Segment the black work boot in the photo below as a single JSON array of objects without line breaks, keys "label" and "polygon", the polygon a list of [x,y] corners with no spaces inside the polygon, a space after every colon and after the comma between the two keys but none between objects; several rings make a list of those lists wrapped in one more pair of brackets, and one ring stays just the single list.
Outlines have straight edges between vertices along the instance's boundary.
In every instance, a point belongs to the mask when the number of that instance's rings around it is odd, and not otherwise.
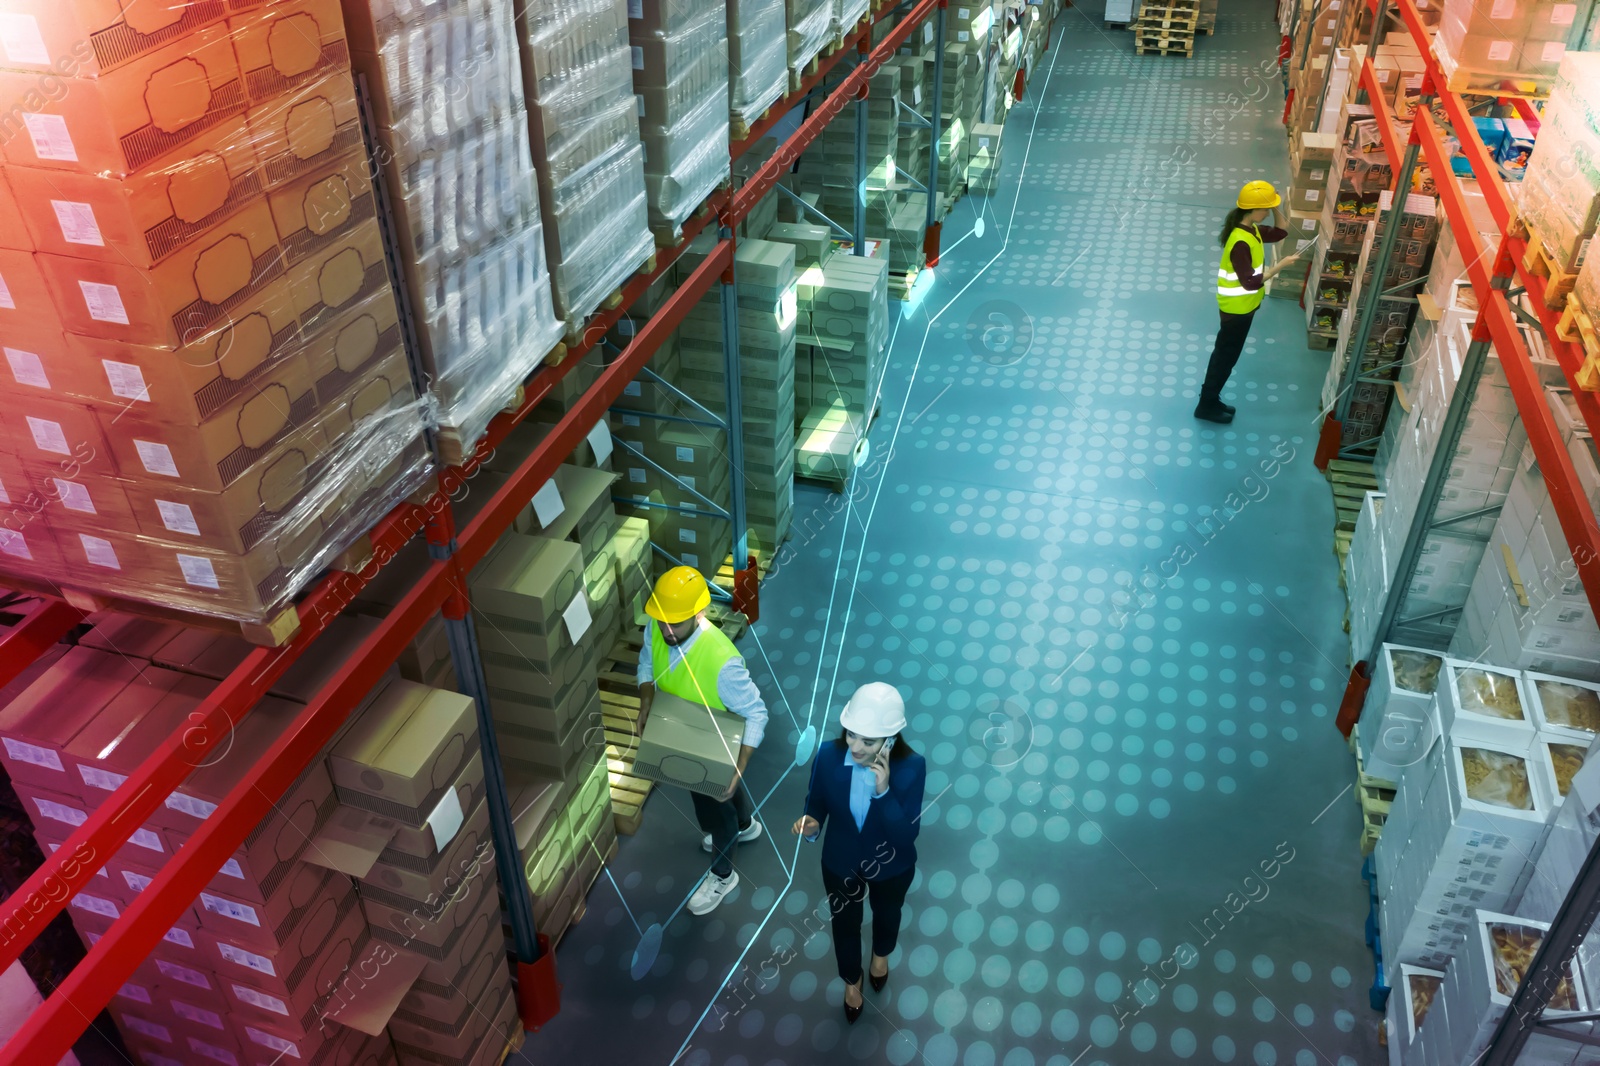
[{"label": "black work boot", "polygon": [[1217,401],[1209,402],[1201,399],[1194,412],[1194,418],[1220,424],[1228,424],[1233,420],[1234,414],[1233,409],[1226,406]]}]

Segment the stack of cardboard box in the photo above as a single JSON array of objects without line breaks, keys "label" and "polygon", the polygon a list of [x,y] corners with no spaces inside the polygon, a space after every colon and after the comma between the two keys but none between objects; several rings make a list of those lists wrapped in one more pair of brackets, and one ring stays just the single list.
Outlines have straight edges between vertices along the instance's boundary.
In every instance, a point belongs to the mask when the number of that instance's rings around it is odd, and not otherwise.
[{"label": "stack of cardboard box", "polygon": [[801,169],[807,184],[820,192],[818,205],[825,214],[849,227],[856,208],[856,108],[867,107],[866,204],[869,234],[885,224],[891,216],[895,202],[900,114],[900,77],[898,68],[878,71],[870,80],[867,101],[852,103],[841,116],[827,125],[816,147],[807,152]]},{"label": "stack of cardboard box", "polygon": [[573,329],[644,264],[654,246],[648,223],[643,161],[628,35],[628,8],[625,0],[534,0],[518,11],[523,77],[532,133],[531,146],[539,187],[547,251],[554,288],[556,309]]},{"label": "stack of cardboard box", "polygon": [[523,870],[533,895],[535,924],[553,943],[582,912],[583,900],[615,846],[616,832],[606,760],[601,759],[585,770],[582,777],[559,781],[511,774],[511,806]]},{"label": "stack of cardboard box", "polygon": [[440,404],[439,418],[457,452],[469,452],[490,421],[559,340],[562,330],[553,306],[511,5],[503,0],[476,0],[460,5],[370,5],[363,0],[343,0],[356,70],[365,76],[381,154],[379,161],[396,224],[397,252],[406,277],[422,364]]},{"label": "stack of cardboard box", "polygon": [[[382,687],[328,755],[327,765],[343,809],[318,840],[316,860],[357,878],[357,891],[371,938],[381,946],[376,976],[360,970],[342,983],[326,1009],[330,1016],[353,1026],[385,1023],[401,1065],[495,1064],[520,1026],[499,921],[499,902],[475,704],[465,696],[397,679]],[[362,1001],[382,998],[381,1011]]]},{"label": "stack of cardboard box", "polygon": [[787,49],[787,62],[789,90],[797,90],[808,68],[832,38],[835,0],[785,0],[785,18]]},{"label": "stack of cardboard box", "polygon": [[749,129],[788,89],[788,47],[785,26],[785,0],[727,0],[727,14],[730,117],[733,123],[743,127],[738,134],[742,138]]},{"label": "stack of cardboard box", "polygon": [[836,482],[847,478],[853,465],[852,456],[874,417],[888,334],[888,259],[840,253],[831,255],[818,269],[802,274],[798,288],[801,359],[808,367],[809,388],[806,396],[797,399],[796,416],[799,421],[796,449],[796,474]]},{"label": "stack of cardboard box", "polygon": [[978,124],[973,127],[971,142],[972,152],[968,165],[966,181],[970,192],[976,194],[987,194],[993,192],[999,165],[1003,126],[995,124]]},{"label": "stack of cardboard box", "polygon": [[660,239],[669,243],[679,237],[681,224],[729,175],[729,64],[726,8],[718,4],[694,6],[681,0],[643,0],[630,8],[629,32],[633,53],[633,86],[641,107],[639,118],[650,224]]},{"label": "stack of cardboard box", "polygon": [[163,9],[150,25],[137,11],[28,1],[11,5],[0,73],[0,109],[18,118],[3,143],[0,202],[0,328],[18,401],[0,416],[1,564],[28,578],[257,623],[273,619],[313,575],[426,476],[428,460],[377,225],[340,11],[332,0],[298,0],[247,10],[200,4]]},{"label": "stack of cardboard box", "polygon": [[1561,60],[1559,74],[1544,112],[1537,143],[1527,161],[1519,207],[1527,227],[1537,236],[1544,251],[1562,272],[1576,273],[1583,265],[1600,218],[1600,55],[1575,52]]},{"label": "stack of cardboard box", "polygon": [[1576,49],[1582,42],[1583,27],[1576,27],[1570,6],[1547,0],[1483,10],[1467,0],[1443,0],[1441,18],[1433,46],[1451,91],[1504,87],[1509,83],[1528,93],[1546,93],[1558,79],[1569,44]]}]

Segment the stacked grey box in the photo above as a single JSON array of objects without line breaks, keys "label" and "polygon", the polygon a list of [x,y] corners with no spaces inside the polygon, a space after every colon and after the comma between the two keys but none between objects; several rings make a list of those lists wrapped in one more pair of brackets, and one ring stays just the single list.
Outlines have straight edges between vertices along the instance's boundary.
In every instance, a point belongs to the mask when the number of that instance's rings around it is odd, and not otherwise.
[{"label": "stacked grey box", "polygon": [[637,97],[650,225],[673,232],[729,175],[729,77],[727,29],[725,7],[686,0],[634,0],[630,5],[629,35],[632,47],[633,85]]},{"label": "stacked grey box", "polygon": [[643,162],[632,81],[626,0],[529,0],[519,19],[525,89],[557,311],[573,324],[591,313],[645,263],[654,243],[648,228]]}]

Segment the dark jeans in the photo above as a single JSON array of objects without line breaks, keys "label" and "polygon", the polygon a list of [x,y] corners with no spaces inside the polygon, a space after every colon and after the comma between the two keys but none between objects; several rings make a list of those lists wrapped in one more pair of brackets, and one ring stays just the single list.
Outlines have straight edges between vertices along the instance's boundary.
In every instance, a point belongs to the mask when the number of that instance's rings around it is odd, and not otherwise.
[{"label": "dark jeans", "polygon": [[711,869],[718,877],[726,878],[732,871],[731,853],[737,834],[750,825],[753,815],[753,804],[740,781],[729,801],[723,801],[698,793],[691,793],[698,822],[702,830],[711,834],[714,859]]},{"label": "dark jeans", "polygon": [[1244,347],[1255,311],[1242,314],[1232,314],[1219,311],[1221,322],[1200,392],[1199,401],[1202,406],[1211,406],[1220,403],[1220,394],[1235,366]]},{"label": "dark jeans", "polygon": [[872,914],[872,950],[875,955],[887,958],[896,947],[904,899],[916,875],[914,867],[896,876],[868,881],[857,875],[842,878],[823,866],[822,877],[832,917],[832,931],[839,974],[848,985],[862,981],[861,932],[864,901],[870,899]]}]

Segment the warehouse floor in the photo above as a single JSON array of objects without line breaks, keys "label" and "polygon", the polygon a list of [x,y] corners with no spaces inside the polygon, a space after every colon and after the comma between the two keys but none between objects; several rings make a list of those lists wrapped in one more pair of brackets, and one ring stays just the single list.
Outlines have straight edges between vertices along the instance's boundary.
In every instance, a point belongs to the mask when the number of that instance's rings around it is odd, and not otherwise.
[{"label": "warehouse floor", "polygon": [[[735,856],[743,885],[716,913],[696,919],[682,907],[706,868],[687,793],[659,788],[558,951],[563,1009],[521,1052],[520,1061],[779,1066],[843,1061],[1014,1066],[1191,1061],[1346,1066],[1384,1061],[1366,991],[1371,981],[1352,759],[1332,726],[1347,661],[1327,484],[1311,465],[1324,356],[1306,351],[1299,306],[1268,299],[1228,395],[1240,410],[1231,428],[1195,422],[1190,413],[1215,326],[1216,228],[1240,183],[1287,172],[1271,4],[1225,5],[1215,35],[1198,40],[1194,58],[1135,57],[1127,31],[1105,29],[1093,0],[1060,16],[1056,45],[1007,124],[998,194],[962,199],[944,228],[947,255],[899,311],[873,448],[848,497],[802,487],[790,549],[762,589],[762,619],[740,644],[772,707],[773,721],[749,775],[770,833]],[[930,762],[919,866],[888,988],[847,1028],[828,935],[804,921],[819,903],[818,850],[790,836],[807,778],[793,760],[803,737],[836,735],[839,706],[859,682],[893,680],[913,704],[909,737]],[[1145,592],[1128,607],[1119,592],[1142,578]]]}]

